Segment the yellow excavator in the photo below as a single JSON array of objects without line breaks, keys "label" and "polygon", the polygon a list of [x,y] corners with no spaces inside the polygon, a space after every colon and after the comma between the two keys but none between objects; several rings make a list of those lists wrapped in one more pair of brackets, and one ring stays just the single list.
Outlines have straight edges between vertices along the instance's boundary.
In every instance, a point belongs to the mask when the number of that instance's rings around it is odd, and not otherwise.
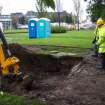
[{"label": "yellow excavator", "polygon": [[4,34],[0,28],[0,88],[4,88],[7,84],[8,79],[9,80],[14,80],[12,79],[16,80],[21,79],[22,80],[23,79],[22,74],[22,72],[20,72],[20,68],[19,64],[20,60],[16,57],[12,55],[9,49],[8,44],[4,35]]}]

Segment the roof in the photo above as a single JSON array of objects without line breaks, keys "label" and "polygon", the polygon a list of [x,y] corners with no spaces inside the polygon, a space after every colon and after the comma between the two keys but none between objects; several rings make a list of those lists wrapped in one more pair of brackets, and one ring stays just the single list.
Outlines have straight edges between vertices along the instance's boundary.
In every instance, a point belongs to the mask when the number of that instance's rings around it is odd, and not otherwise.
[{"label": "roof", "polygon": [[51,20],[47,18],[40,18],[40,20],[44,20],[49,21]]},{"label": "roof", "polygon": [[29,21],[33,20],[38,21],[40,19],[36,18],[31,18]]}]

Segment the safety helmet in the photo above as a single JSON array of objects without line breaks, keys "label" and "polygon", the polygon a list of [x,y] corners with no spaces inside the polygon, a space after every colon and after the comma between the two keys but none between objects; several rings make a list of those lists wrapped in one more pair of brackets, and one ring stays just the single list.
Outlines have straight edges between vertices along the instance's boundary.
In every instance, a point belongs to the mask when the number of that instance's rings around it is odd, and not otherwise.
[{"label": "safety helmet", "polygon": [[100,26],[104,24],[104,20],[101,18],[99,18],[96,23],[98,27],[99,26]]}]

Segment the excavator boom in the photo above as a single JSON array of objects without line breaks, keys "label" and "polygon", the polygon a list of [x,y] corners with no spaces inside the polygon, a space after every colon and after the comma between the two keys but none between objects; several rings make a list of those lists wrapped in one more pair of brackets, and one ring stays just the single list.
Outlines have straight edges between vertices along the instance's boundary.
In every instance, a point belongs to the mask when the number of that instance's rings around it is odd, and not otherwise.
[{"label": "excavator boom", "polygon": [[[19,64],[20,60],[16,57],[12,55],[9,49],[9,47],[5,37],[4,34],[0,28],[0,78],[1,82],[0,80],[1,83],[0,84],[7,85],[7,83],[5,83],[4,84],[4,79],[6,79],[6,82],[9,81],[7,80],[9,77],[9,80],[12,78],[12,80],[15,79],[17,80],[18,76],[20,80],[20,76],[22,80],[22,72],[20,72],[20,68]],[[0,86],[0,87],[4,87],[5,86]],[[2,82],[3,80],[3,84]]]},{"label": "excavator boom", "polygon": [[25,77],[21,71],[20,72],[20,68],[19,64],[20,62],[19,58],[16,57],[12,55],[9,49],[9,47],[5,37],[4,34],[0,28],[0,37],[1,41],[0,46],[0,83],[1,81],[0,86],[0,88],[5,90],[6,88],[7,90],[9,85],[11,85],[7,82],[9,81],[13,80],[12,81],[16,80],[21,81],[23,80],[26,81],[24,88],[28,89],[27,88],[27,87],[32,86],[33,82],[32,76],[31,75],[31,79],[29,75],[25,75]]}]

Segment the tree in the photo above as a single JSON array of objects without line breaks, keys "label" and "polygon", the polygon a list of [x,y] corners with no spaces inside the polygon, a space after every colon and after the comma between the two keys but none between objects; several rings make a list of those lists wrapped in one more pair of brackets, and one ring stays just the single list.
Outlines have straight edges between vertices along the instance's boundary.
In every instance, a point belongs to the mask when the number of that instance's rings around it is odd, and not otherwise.
[{"label": "tree", "polygon": [[57,22],[57,13],[56,12],[52,12],[50,16],[49,17],[52,23]]},{"label": "tree", "polygon": [[78,29],[79,31],[79,19],[82,12],[81,4],[81,0],[73,0],[75,13],[77,19]]},{"label": "tree", "polygon": [[89,14],[91,18],[92,22],[96,22],[97,19],[101,17],[105,19],[105,11],[104,13],[105,9],[105,0],[84,0],[87,1],[89,4],[87,10],[87,11]]},{"label": "tree", "polygon": [[55,4],[54,0],[36,0],[37,5],[36,6],[37,11],[38,13],[38,17],[46,17],[47,15],[47,10],[45,10],[49,7],[52,7],[50,8],[55,9]]},{"label": "tree", "polygon": [[55,4],[54,0],[39,0],[41,1],[48,7],[52,7],[50,8],[55,9]]},{"label": "tree", "polygon": [[12,24],[13,28],[17,29],[19,21],[19,18],[16,16],[12,16]]},{"label": "tree", "polygon": [[47,13],[46,7],[47,8],[45,4],[40,0],[36,0],[37,6],[36,4],[37,13],[38,11],[37,17],[41,18],[42,17],[46,17]]},{"label": "tree", "polygon": [[70,14],[65,11],[61,12],[61,22],[70,23],[74,22],[72,20],[72,14]]},{"label": "tree", "polygon": [[27,21],[25,16],[23,16],[19,18],[19,24],[25,25]]},{"label": "tree", "polygon": [[66,23],[70,23],[68,24],[73,23],[72,14],[70,14],[66,16]]}]

